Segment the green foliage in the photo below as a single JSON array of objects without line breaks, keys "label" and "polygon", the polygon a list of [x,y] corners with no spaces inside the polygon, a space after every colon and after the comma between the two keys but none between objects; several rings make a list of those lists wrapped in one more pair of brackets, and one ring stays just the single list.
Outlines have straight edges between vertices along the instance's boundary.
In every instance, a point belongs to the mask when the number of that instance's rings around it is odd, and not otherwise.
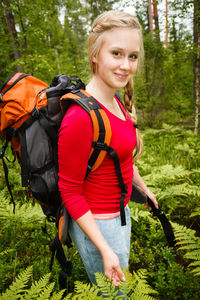
[{"label": "green foliage", "polygon": [[[190,238],[191,244],[178,244],[178,247],[187,247],[177,251],[168,247],[160,222],[142,205],[134,203],[130,203],[132,219],[132,229],[131,248],[129,269],[133,276],[129,279],[128,274],[126,284],[120,286],[120,290],[128,294],[128,299],[141,299],[136,292],[137,290],[146,291],[142,288],[137,288],[135,272],[139,269],[138,277],[142,269],[148,270],[148,276],[143,278],[147,284],[151,282],[151,287],[158,292],[159,298],[163,300],[173,299],[174,300],[199,299],[199,275],[197,276],[199,265],[199,196],[200,161],[199,154],[200,145],[199,138],[195,138],[192,132],[181,127],[164,124],[161,129],[149,129],[144,132],[145,151],[142,157],[136,164],[141,174],[149,187],[156,195],[161,207],[170,220],[182,229],[184,233],[182,238],[177,238],[177,242],[186,241],[187,234]],[[44,235],[41,229],[44,225],[44,216],[38,204],[34,203],[20,187],[20,167],[16,164],[8,163],[9,169],[9,178],[15,196],[16,208],[15,216],[13,212],[13,206],[9,204],[9,196],[4,180],[2,165],[0,165],[1,180],[0,185],[1,189],[0,194],[0,237],[1,241],[0,248],[1,257],[0,272],[0,289],[5,292],[19,273],[29,266],[33,264],[33,276],[37,283],[49,270],[50,254],[48,246],[50,240],[54,237],[56,230],[54,224],[47,223],[47,229],[48,235]],[[96,297],[100,297],[96,289],[88,283],[87,275],[77,251],[74,246],[70,249],[65,248],[66,255],[73,263],[72,276],[67,279],[67,299],[82,299],[81,290]],[[59,297],[63,293],[58,294],[58,279],[59,267],[55,261],[50,281],[55,283],[54,288],[47,282],[49,294],[51,289],[55,291],[54,297]],[[100,282],[99,286],[103,288],[103,292],[113,294],[112,287],[109,283],[103,284],[105,278],[99,276]],[[155,294],[151,293],[140,296],[146,299]],[[197,233],[192,236],[187,232],[187,228]],[[12,155],[8,150],[7,156],[12,161]],[[197,270],[196,274],[190,270]],[[194,248],[189,249],[192,243]]]},{"label": "green foliage", "polygon": [[14,282],[10,286],[0,297],[1,300],[10,299],[14,300],[17,299],[25,299],[23,300],[34,299],[42,300],[51,299],[62,299],[62,296],[64,292],[60,292],[57,296],[57,298],[54,294],[54,296],[50,298],[54,285],[54,283],[49,284],[50,274],[48,274],[44,276],[37,282],[33,282],[30,288],[29,289],[28,282],[30,281],[32,274],[32,267],[28,267],[25,271],[20,273]]},{"label": "green foliage", "polygon": [[173,226],[175,231],[175,235],[177,242],[178,247],[179,245],[179,250],[186,250],[185,254],[182,256],[187,260],[193,261],[187,266],[190,268],[192,267],[192,272],[196,275],[200,276],[200,238],[196,236],[196,232],[193,230],[175,223],[173,223]]},{"label": "green foliage", "polygon": [[[25,1],[21,0],[0,1],[0,31],[1,37],[0,44],[1,48],[0,59],[1,72],[0,77],[0,85],[13,73],[17,70],[31,74],[49,83],[56,74],[64,73],[81,78],[86,82],[90,79],[90,70],[87,55],[87,39],[91,24],[97,15],[102,12],[117,7],[118,3],[122,8],[123,4],[112,0],[103,1],[47,0]],[[193,43],[191,34],[183,25],[178,27],[176,23],[178,16],[183,18],[192,18],[186,4],[168,2],[171,12],[169,20],[169,46],[166,50],[163,44],[150,36],[146,3],[138,1],[132,1],[131,5],[135,7],[137,16],[143,28],[144,37],[145,59],[144,70],[135,79],[135,93],[134,98],[137,108],[141,127],[149,126],[159,129],[161,123],[166,122],[172,124],[186,124],[187,128],[192,128],[193,112],[193,54]],[[6,9],[12,13],[16,32],[10,32],[7,19]],[[16,50],[20,52],[20,57],[16,60],[15,55]],[[130,6],[130,2],[124,1],[124,7]]]},{"label": "green foliage", "polygon": [[55,292],[52,294],[54,286],[54,283],[50,283],[50,274],[45,275],[36,282],[34,282],[30,285],[29,283],[31,279],[32,273],[32,267],[28,267],[25,271],[21,272],[13,283],[9,287],[5,292],[0,295],[0,300],[30,299],[49,300],[72,299],[76,300],[89,299],[103,299],[103,297],[110,299],[123,299],[127,294],[129,299],[138,300],[136,299],[145,300],[151,300],[156,299],[150,295],[157,294],[148,284],[146,280],[147,276],[147,272],[145,270],[141,270],[131,276],[126,274],[127,281],[118,288],[117,288],[110,282],[106,279],[104,275],[100,273],[96,273],[97,286],[92,284],[85,284],[79,281],[75,282],[75,287],[74,294],[70,293],[65,297],[63,298],[65,291]]},{"label": "green foliage", "polygon": [[30,267],[25,270],[25,271],[21,273],[15,281],[9,288],[1,297],[0,299],[2,300],[5,299],[20,299],[21,297],[21,295],[24,291],[31,276],[32,272],[32,268]]}]

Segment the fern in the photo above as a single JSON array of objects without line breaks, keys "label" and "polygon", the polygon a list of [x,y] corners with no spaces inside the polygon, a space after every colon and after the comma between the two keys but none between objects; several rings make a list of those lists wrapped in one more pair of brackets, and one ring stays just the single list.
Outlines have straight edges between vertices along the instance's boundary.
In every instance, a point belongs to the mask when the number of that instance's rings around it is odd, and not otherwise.
[{"label": "fern", "polygon": [[191,217],[200,216],[200,207],[197,207],[197,209],[196,207],[190,216]]},{"label": "fern", "polygon": [[[12,285],[0,296],[0,300],[15,300],[19,299],[28,300],[59,300],[63,299],[63,295],[65,291],[66,290],[59,291],[58,293],[54,293],[52,297],[51,296],[55,283],[49,283],[50,275],[52,274],[47,274],[41,278],[38,282],[33,282],[30,288],[28,287],[28,283],[32,275],[32,267],[28,267],[25,271],[20,273],[20,274]],[[66,299],[72,299],[67,297]]]},{"label": "fern", "polygon": [[25,289],[26,288],[32,274],[32,267],[28,267],[26,270],[19,274],[19,275],[10,287],[0,296],[0,300],[12,300],[19,299],[21,298],[21,294],[24,293]]},{"label": "fern", "polygon": [[75,283],[75,290],[74,288],[75,293],[71,299],[75,300],[76,299],[94,299],[94,300],[98,299],[102,299],[102,297],[100,296],[98,296],[99,289],[94,285],[89,283],[84,284],[84,283],[77,281]]},{"label": "fern", "polygon": [[[64,300],[80,300],[89,299],[96,300],[103,299],[104,296],[111,300],[113,299],[120,300],[124,299],[125,296],[128,296],[128,299],[139,300],[152,300],[156,299],[150,295],[157,293],[148,285],[146,278],[147,278],[147,272],[144,270],[140,270],[132,276],[126,273],[126,282],[122,283],[119,288],[116,288],[103,274],[99,273],[95,274],[96,276],[97,286],[93,284],[85,284],[81,282],[77,281],[75,284],[75,289],[73,294],[69,294],[65,296]],[[12,285],[0,296],[0,300],[18,300],[16,299],[33,300],[35,299],[40,300],[62,300],[65,290],[53,293],[54,283],[49,283],[50,274],[45,275],[37,282],[33,282],[30,288],[28,287],[28,283],[32,275],[32,267],[28,267],[25,271],[20,273],[20,274]]]},{"label": "fern", "polygon": [[192,261],[189,265],[190,266],[187,267],[192,268],[192,272],[196,275],[200,276],[200,238],[196,236],[195,235],[195,231],[184,226],[174,223],[172,223],[173,226],[176,239],[178,242],[177,241],[177,245],[181,246],[178,248],[181,250],[185,250],[184,258],[188,259]]},{"label": "fern", "polygon": [[151,295],[155,294],[156,296],[157,292],[147,283],[147,275],[148,275],[146,270],[141,269],[136,272],[135,271],[131,277],[129,274],[126,274],[126,277],[127,281],[121,285],[120,290],[127,294],[128,298],[129,299],[136,300],[140,299],[141,300],[152,300],[156,299]]},{"label": "fern", "polygon": [[186,183],[181,184],[172,186],[171,186],[164,191],[160,191],[159,194],[159,199],[165,199],[167,197],[183,196],[183,197],[195,195],[198,196],[200,196],[200,191],[198,186],[192,186]]},{"label": "fern", "polygon": [[[65,290],[62,290],[57,293],[55,291],[53,295],[50,299],[51,300],[59,300],[63,299],[63,296],[65,292]],[[64,298],[65,300],[70,299],[71,299],[72,295],[71,293],[69,294]]]},{"label": "fern", "polygon": [[135,205],[134,208],[130,208],[131,212],[131,217],[134,221],[139,222],[139,218],[144,218],[148,219],[148,221],[152,224],[154,224],[159,223],[153,218],[152,217],[152,216],[150,212],[146,210],[140,209]]},{"label": "fern", "polygon": [[40,295],[37,299],[38,300],[49,300],[50,298],[50,296],[53,290],[55,283],[51,283],[47,285],[43,290]]},{"label": "fern", "polygon": [[119,289],[114,286],[102,273],[96,273],[95,275],[96,277],[97,285],[101,292],[103,297],[105,297],[111,299],[124,299],[124,293],[123,295],[119,295]]},{"label": "fern", "polygon": [[151,173],[147,175],[143,176],[145,182],[149,183],[149,185],[156,186],[157,184],[169,181],[169,182],[173,181],[173,183],[175,179],[179,179],[188,177],[191,173],[191,171],[185,170],[184,167],[180,166],[174,167],[172,165],[166,164],[168,165],[159,166],[154,168],[152,173]]},{"label": "fern", "polygon": [[32,299],[39,299],[40,294],[46,289],[46,285],[48,284],[50,276],[50,274],[48,274],[44,276],[37,282],[33,282],[30,289],[26,292],[24,298],[25,300]]},{"label": "fern", "polygon": [[37,203],[33,206],[30,202],[22,205],[17,204],[16,202],[15,213],[14,215],[13,210],[13,205],[8,205],[8,200],[3,197],[1,198],[0,207],[0,219],[4,220],[8,220],[10,218],[13,220],[18,221],[22,220],[24,222],[22,223],[27,223],[29,224],[35,222],[43,222],[45,218],[40,207],[38,203]]},{"label": "fern", "polygon": [[2,256],[6,255],[10,252],[16,251],[14,250],[16,249],[7,249],[5,250],[1,252],[0,251],[0,256]]}]

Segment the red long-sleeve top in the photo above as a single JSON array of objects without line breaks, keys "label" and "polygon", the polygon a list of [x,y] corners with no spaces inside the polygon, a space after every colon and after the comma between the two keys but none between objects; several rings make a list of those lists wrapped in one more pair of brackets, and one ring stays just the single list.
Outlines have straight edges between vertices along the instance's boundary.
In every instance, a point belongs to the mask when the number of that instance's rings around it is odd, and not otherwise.
[{"label": "red long-sleeve top", "polygon": [[[86,180],[84,181],[93,138],[93,131],[92,122],[88,113],[77,104],[72,104],[63,119],[59,133],[58,151],[59,169],[59,187],[61,194],[62,200],[71,216],[75,220],[83,215],[90,210],[94,214],[112,214],[120,211],[120,204],[121,191],[117,177],[116,172],[112,158],[107,154],[103,162],[97,170],[90,172]],[[133,171],[132,155],[136,142],[136,138],[135,129],[131,120],[120,102],[117,100],[126,118],[125,121],[115,116],[102,105],[110,121],[112,133],[111,143],[110,146],[114,148],[119,157],[122,175],[125,184],[128,191],[124,202],[126,206],[129,201],[132,187]]]}]

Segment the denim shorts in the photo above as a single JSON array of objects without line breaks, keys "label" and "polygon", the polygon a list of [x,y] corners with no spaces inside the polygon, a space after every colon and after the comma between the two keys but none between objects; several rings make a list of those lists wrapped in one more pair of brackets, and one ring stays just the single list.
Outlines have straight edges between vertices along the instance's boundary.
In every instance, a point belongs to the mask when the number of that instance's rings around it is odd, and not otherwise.
[{"label": "denim shorts", "polygon": [[[127,204],[125,209],[126,217],[126,225],[121,227],[121,220],[120,216],[111,219],[105,220],[95,220],[98,226],[105,239],[109,245],[113,250],[119,259],[121,268],[127,269],[129,260],[130,248],[131,223],[130,216],[130,210]],[[105,273],[104,272],[103,264],[101,255],[99,251],[90,240],[79,227],[76,222],[71,219],[69,227],[69,231],[71,238],[75,245],[80,255],[84,265],[89,278],[92,283],[96,284],[95,275],[93,275],[97,272]]]}]

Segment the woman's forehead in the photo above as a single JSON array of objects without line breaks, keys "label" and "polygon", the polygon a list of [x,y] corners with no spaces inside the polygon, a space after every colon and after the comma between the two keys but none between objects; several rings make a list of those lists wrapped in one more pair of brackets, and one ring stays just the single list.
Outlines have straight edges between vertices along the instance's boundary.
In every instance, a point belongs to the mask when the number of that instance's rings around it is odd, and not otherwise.
[{"label": "woman's forehead", "polygon": [[119,49],[123,50],[124,49],[128,49],[132,51],[139,51],[140,49],[141,40],[140,35],[138,29],[130,28],[123,28],[119,27],[121,28],[115,28],[111,30],[104,32],[102,39],[102,47],[107,47]]}]

